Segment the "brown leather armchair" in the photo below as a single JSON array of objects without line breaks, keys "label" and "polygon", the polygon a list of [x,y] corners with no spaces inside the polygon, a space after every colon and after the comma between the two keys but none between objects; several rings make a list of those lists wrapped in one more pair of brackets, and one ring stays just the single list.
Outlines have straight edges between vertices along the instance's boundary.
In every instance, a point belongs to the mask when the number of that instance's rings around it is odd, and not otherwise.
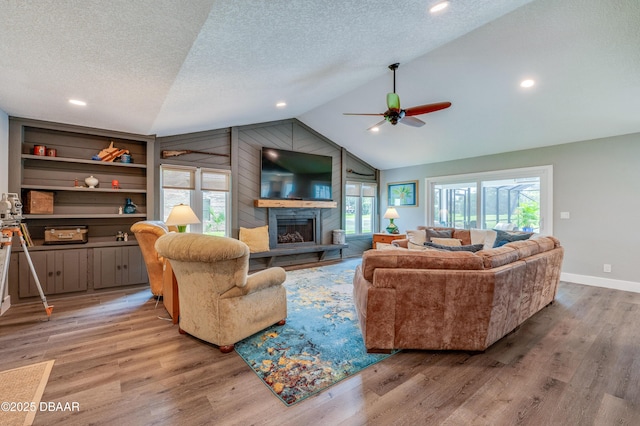
[{"label": "brown leather armchair", "polygon": [[180,309],[179,331],[219,346],[222,352],[232,352],[235,343],[274,324],[284,324],[287,315],[286,290],[282,284],[286,278],[286,272],[280,267],[270,268],[248,275],[250,250],[245,243],[231,238],[189,233],[170,233],[159,238],[154,245],[159,255],[169,259],[177,280]]},{"label": "brown leather armchair", "polygon": [[154,246],[157,239],[170,231],[163,221],[140,221],[132,225],[130,229],[133,232],[141,250],[147,269],[151,291],[156,296],[163,296],[163,282],[164,260],[158,254]]}]

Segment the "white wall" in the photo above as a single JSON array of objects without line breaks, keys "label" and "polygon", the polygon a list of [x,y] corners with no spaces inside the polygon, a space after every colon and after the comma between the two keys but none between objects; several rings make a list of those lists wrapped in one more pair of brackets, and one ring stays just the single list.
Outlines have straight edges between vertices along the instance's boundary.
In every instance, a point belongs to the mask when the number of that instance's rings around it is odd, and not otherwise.
[{"label": "white wall", "polygon": [[8,135],[9,131],[8,116],[4,111],[0,110],[0,194],[8,191]]},{"label": "white wall", "polygon": [[[8,116],[4,111],[0,110],[0,194],[4,193],[8,191],[8,133],[9,131]],[[8,286],[4,286],[4,294],[0,295],[0,315],[4,314],[9,308],[11,306],[10,297],[8,297]],[[1,260],[0,264],[3,263]]]},{"label": "white wall", "polygon": [[[565,249],[565,256],[563,264],[563,280],[640,292],[640,269],[636,263],[638,259],[637,245],[640,241],[640,133],[621,136],[566,144],[549,147],[390,170],[381,171],[381,211],[386,210],[386,183],[411,180],[418,180],[420,184],[419,206],[415,208],[405,207],[398,209],[401,218],[394,220],[401,230],[414,229],[418,225],[425,223],[425,178],[449,175],[552,164],[554,168],[554,224],[553,235],[559,238]],[[603,273],[604,263],[612,265],[612,273]],[[560,211],[570,213],[570,220],[560,219]]]}]

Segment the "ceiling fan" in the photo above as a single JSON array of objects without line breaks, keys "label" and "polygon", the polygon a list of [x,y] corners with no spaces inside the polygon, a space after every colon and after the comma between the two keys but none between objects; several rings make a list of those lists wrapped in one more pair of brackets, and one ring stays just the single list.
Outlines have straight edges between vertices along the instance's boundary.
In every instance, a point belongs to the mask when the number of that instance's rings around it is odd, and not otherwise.
[{"label": "ceiling fan", "polygon": [[451,107],[451,102],[442,102],[417,106],[401,110],[399,97],[396,92],[396,81],[395,74],[396,70],[399,66],[399,63],[395,63],[388,66],[393,72],[393,92],[387,94],[387,105],[388,109],[383,113],[343,113],[346,115],[384,116],[384,120],[380,121],[366,130],[372,130],[387,122],[393,125],[400,123],[415,127],[419,127],[424,126],[425,122],[413,116],[434,112]]}]

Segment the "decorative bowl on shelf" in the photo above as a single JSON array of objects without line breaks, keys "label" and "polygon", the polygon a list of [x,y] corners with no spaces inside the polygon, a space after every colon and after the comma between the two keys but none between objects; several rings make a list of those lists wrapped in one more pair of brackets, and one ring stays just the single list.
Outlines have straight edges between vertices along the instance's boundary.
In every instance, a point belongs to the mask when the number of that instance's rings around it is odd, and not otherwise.
[{"label": "decorative bowl on shelf", "polygon": [[85,178],[85,182],[89,188],[94,188],[99,184],[99,180],[93,176],[88,176],[90,177]]}]

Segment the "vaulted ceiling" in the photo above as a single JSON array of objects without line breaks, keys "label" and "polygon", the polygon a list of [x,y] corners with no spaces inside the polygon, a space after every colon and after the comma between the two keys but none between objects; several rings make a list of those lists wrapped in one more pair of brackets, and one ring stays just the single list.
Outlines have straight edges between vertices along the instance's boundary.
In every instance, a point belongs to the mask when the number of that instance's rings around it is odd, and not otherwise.
[{"label": "vaulted ceiling", "polygon": [[[8,115],[162,136],[270,121],[294,117],[381,170],[630,133],[640,132],[640,2],[636,0],[450,0],[448,9],[432,15],[428,10],[438,0],[368,1],[278,0],[110,0],[42,0],[36,1],[2,0],[0,18],[0,108]],[[396,88],[404,107],[443,101],[453,102],[449,109],[418,117],[427,123],[422,128],[386,124],[376,133],[365,130],[381,119],[369,116],[343,116],[343,112],[384,112],[386,93],[392,91],[392,75],[387,65],[400,61]],[[537,83],[527,90],[518,85],[526,77]],[[68,103],[69,98],[83,100],[88,106],[81,107]],[[286,102],[286,107],[276,108],[277,102]]]}]

